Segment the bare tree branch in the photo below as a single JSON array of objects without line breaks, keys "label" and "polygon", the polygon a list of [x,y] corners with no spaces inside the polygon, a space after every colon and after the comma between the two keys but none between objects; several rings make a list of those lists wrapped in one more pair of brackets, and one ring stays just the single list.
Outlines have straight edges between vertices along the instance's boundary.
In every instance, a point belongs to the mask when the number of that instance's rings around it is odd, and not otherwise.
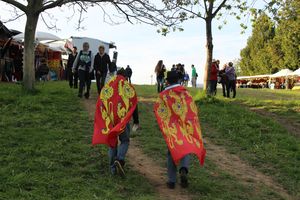
[{"label": "bare tree branch", "polygon": [[228,0],[223,0],[221,4],[219,6],[213,13],[213,19],[215,17],[218,12],[222,9],[227,1]]},{"label": "bare tree branch", "polygon": [[14,0],[0,0],[2,1],[12,5],[16,7],[22,11],[26,13],[27,11],[27,7],[21,3]]}]

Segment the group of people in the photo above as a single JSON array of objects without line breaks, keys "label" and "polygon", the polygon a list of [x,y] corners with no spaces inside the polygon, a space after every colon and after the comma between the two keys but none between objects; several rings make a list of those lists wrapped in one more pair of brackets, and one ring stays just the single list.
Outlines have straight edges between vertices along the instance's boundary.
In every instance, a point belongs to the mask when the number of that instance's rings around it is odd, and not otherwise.
[{"label": "group of people", "polygon": [[[117,71],[116,60],[111,60],[109,56],[105,51],[104,45],[99,45],[98,51],[95,56],[92,51],[89,50],[89,43],[85,42],[82,49],[78,54],[77,50],[77,46],[73,48],[73,52],[69,56],[67,65],[69,84],[70,88],[78,89],[78,78],[79,80],[79,84],[78,97],[82,98],[84,94],[84,96],[88,99],[90,95],[91,81],[92,80],[96,79],[96,82],[98,94],[100,94],[101,90],[105,84],[112,76],[116,75]],[[131,82],[132,71],[129,65],[128,65],[125,71],[127,75],[127,79]]]},{"label": "group of people", "polygon": [[[166,84],[166,79],[165,81],[166,73],[168,72],[162,60],[159,60],[156,66],[154,71],[156,75],[157,87],[157,93],[162,92]],[[187,86],[189,81],[190,81],[190,77],[188,73],[186,72],[184,64],[178,63],[180,64],[173,64],[171,70],[169,71],[176,72],[178,75],[178,83],[181,85]],[[196,69],[194,65],[191,66],[192,70],[192,80],[191,78],[192,86],[196,88],[196,84],[198,75],[196,71]]]},{"label": "group of people", "polygon": [[217,85],[219,82],[222,86],[222,90],[224,98],[225,97],[230,98],[230,94],[232,91],[234,99],[236,96],[236,74],[235,69],[232,62],[231,62],[224,64],[223,68],[221,70],[219,66],[221,61],[213,59],[211,68],[210,72],[209,85],[209,92],[212,96],[216,95],[217,91]]},{"label": "group of people", "polygon": [[[182,76],[176,70],[172,70],[166,73],[165,86],[159,85],[158,88],[160,90],[159,99],[154,107],[156,118],[168,146],[167,161],[167,172],[168,176],[167,187],[171,189],[175,189],[177,172],[180,174],[180,185],[184,188],[188,187],[188,177],[190,158],[190,154],[193,153],[197,155],[201,165],[203,165],[205,156],[205,150],[203,144],[198,116],[197,109],[192,100],[191,96],[188,92],[180,83]],[[96,107],[94,127],[93,144],[106,144],[110,148],[108,149],[110,172],[115,175],[125,176],[125,164],[126,156],[129,146],[130,127],[129,124],[130,118],[134,117],[138,100],[133,86],[125,82],[124,78],[128,80],[126,70],[123,68],[117,71],[117,76],[105,85],[105,91],[101,92]],[[163,83],[165,68],[161,60],[156,67],[158,82]],[[181,113],[180,109],[185,107],[189,113]],[[173,128],[166,128],[171,120],[175,122],[170,123]],[[176,134],[174,132],[174,126],[183,127],[176,129]],[[173,137],[180,138],[175,141],[171,141]],[[113,109],[113,106],[117,106],[119,109]],[[190,127],[186,133],[184,130]],[[167,115],[163,112],[170,112]],[[118,112],[122,110],[122,114]],[[131,110],[135,110],[132,114]],[[189,139],[193,136],[193,140]],[[168,132],[172,129],[173,132]],[[112,91],[108,93],[106,91]]]}]

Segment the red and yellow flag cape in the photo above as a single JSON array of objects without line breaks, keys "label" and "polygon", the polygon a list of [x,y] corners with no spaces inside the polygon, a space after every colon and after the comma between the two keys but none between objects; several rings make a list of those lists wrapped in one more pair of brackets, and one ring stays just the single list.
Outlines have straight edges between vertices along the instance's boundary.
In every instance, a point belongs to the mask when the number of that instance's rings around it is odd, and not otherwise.
[{"label": "red and yellow flag cape", "polygon": [[197,108],[192,98],[188,92],[183,86],[178,86],[161,92],[157,101],[154,106],[155,115],[159,126],[162,132],[164,138],[167,144],[168,148],[175,163],[178,164],[183,157],[188,154],[196,154],[199,160],[201,165],[203,166],[206,152],[203,143]]},{"label": "red and yellow flag cape", "polygon": [[100,144],[105,144],[111,147],[116,147],[118,142],[117,136],[124,132],[126,125],[129,121],[136,107],[137,103],[137,98],[136,93],[134,87],[130,84],[126,80],[123,76],[114,76],[102,89],[96,105],[95,117],[94,122],[94,132],[92,142],[93,145]]}]

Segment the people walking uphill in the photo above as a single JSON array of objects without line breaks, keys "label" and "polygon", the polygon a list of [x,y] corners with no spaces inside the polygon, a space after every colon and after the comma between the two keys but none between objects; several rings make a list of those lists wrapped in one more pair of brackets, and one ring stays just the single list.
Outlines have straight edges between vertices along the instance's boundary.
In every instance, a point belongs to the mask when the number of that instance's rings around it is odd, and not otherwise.
[{"label": "people walking uphill", "polygon": [[161,60],[160,59],[155,68],[156,77],[157,81],[157,89],[158,93],[162,91],[164,86],[164,74],[166,69],[163,66],[163,61]]},{"label": "people walking uphill", "polygon": [[126,73],[127,79],[129,82],[131,85],[131,82],[132,70],[129,65],[127,65],[126,69]]},{"label": "people walking uphill", "polygon": [[225,70],[226,75],[228,78],[228,83],[229,81],[227,91],[227,97],[230,98],[230,91],[234,92],[233,93],[233,98],[235,98],[236,94],[236,74],[234,66],[233,68],[233,63],[231,62],[229,62],[228,66]]},{"label": "people walking uphill", "polygon": [[70,88],[74,88],[72,87],[76,88],[74,89],[78,88],[78,71],[72,72],[73,64],[76,58],[78,53],[77,52],[77,47],[75,46],[74,45],[73,50],[71,54],[69,54],[67,65],[67,71],[69,83]]},{"label": "people walking uphill", "polygon": [[211,96],[215,96],[217,91],[217,82],[218,68],[217,61],[214,59],[213,58],[210,72],[209,88],[209,92]]},{"label": "people walking uphill", "polygon": [[[133,86],[129,84],[125,77],[126,73],[123,68],[118,71],[117,75],[111,78],[110,81],[105,84],[100,93],[96,106],[95,118],[94,123],[94,132],[92,142],[93,145],[100,144],[106,144],[109,148],[109,160],[110,170],[112,174],[118,174],[123,177],[125,176],[124,166],[126,154],[129,147],[129,139],[130,131],[129,122],[137,105],[137,98],[135,90]],[[118,140],[120,140],[120,145],[118,145]]]},{"label": "people walking uphill", "polygon": [[196,69],[194,65],[190,66],[192,67],[192,87],[195,87],[196,89],[196,85],[197,75]]},{"label": "people walking uphill", "polygon": [[83,50],[80,51],[76,57],[75,61],[74,61],[72,70],[74,74],[78,69],[79,84],[79,88],[78,97],[82,98],[83,94],[83,91],[86,87],[86,91],[84,95],[88,100],[90,94],[91,80],[91,74],[93,71],[93,67],[94,57],[92,52],[90,51],[89,50],[89,43],[85,42],[84,44],[83,42]]},{"label": "people walking uphill", "polygon": [[96,82],[98,93],[99,95],[103,87],[105,83],[106,78],[108,73],[111,62],[109,55],[105,53],[105,49],[104,45],[100,45],[98,49],[99,52],[96,55],[94,61],[94,67],[96,74]]},{"label": "people walking uphill", "polygon": [[177,167],[179,167],[180,181],[182,187],[184,188],[188,186],[188,178],[190,154],[195,154],[198,158],[201,164],[203,166],[206,152],[203,143],[197,108],[189,92],[182,86],[178,83],[179,77],[175,70],[167,73],[167,86],[164,91],[160,93],[157,101],[154,106],[154,110],[157,121],[168,148],[167,159],[167,169],[168,179],[167,186],[171,189],[175,188],[176,181]]}]

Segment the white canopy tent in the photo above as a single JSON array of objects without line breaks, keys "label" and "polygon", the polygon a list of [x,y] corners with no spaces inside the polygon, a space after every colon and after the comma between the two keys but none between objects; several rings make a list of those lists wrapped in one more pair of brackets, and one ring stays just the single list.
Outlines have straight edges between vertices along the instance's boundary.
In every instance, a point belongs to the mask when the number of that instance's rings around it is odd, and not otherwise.
[{"label": "white canopy tent", "polygon": [[300,76],[300,68],[299,68],[293,72],[288,75],[290,76]]},{"label": "white canopy tent", "polygon": [[[35,40],[39,42],[42,41],[52,41],[61,40],[61,38],[59,38],[59,37],[55,35],[50,33],[37,31],[35,35]],[[20,33],[20,34],[14,36],[13,38],[18,41],[23,41],[24,39],[24,33]]]},{"label": "white canopy tent", "polygon": [[293,71],[289,69],[283,69],[278,72],[270,76],[272,78],[286,77],[287,76],[291,74],[292,72],[293,74]]},{"label": "white canopy tent", "polygon": [[260,79],[266,78],[268,78],[273,75],[265,74],[265,75],[261,75],[247,76],[243,76],[237,77],[237,80],[241,80],[250,79],[248,80],[253,79],[259,79],[262,78]]}]

